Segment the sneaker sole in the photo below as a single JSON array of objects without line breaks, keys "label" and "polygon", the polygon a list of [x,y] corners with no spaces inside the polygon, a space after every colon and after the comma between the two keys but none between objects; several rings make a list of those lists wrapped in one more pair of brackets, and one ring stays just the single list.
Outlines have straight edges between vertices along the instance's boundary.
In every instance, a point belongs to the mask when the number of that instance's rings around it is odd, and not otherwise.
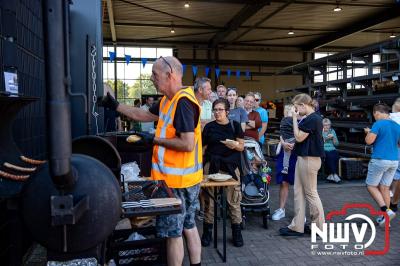
[{"label": "sneaker sole", "polygon": [[278,221],[286,217],[284,216],[277,218],[272,217],[271,219],[274,221]]},{"label": "sneaker sole", "polygon": [[[391,216],[389,216],[389,226],[390,228],[390,223],[396,216],[396,214],[395,214]],[[384,227],[385,225],[385,221],[381,222],[377,222],[379,226]]]}]

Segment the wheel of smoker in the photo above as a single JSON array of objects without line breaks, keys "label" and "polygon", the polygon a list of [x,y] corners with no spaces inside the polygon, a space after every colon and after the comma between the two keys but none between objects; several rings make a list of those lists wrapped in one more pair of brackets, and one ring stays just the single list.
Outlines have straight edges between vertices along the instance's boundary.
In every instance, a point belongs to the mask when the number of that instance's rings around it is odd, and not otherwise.
[{"label": "wheel of smoker", "polygon": [[33,239],[54,253],[65,254],[72,254],[82,252],[92,248],[103,242],[113,231],[121,215],[121,193],[119,185],[112,172],[104,164],[97,160],[88,156],[79,154],[73,154],[71,158],[71,167],[77,180],[74,186],[71,190],[64,191],[65,195],[73,195],[74,199],[74,205],[81,198],[85,196],[89,197],[89,208],[74,225],[70,224],[66,226],[66,234],[67,252],[63,252],[63,226],[52,226],[51,205],[50,200],[51,196],[60,195],[60,191],[57,190],[53,183],[49,173],[49,164],[47,163],[43,166],[37,174],[33,175],[24,188],[21,201],[21,208],[24,223],[32,235]]}]

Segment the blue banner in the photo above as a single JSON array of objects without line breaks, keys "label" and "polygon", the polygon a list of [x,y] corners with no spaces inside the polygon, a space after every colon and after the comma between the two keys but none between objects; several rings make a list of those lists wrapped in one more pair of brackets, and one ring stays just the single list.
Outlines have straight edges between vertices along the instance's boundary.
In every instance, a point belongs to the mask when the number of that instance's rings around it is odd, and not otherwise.
[{"label": "blue banner", "polygon": [[110,50],[109,55],[110,61],[113,62],[114,61],[116,57],[116,53],[115,52],[111,52]]},{"label": "blue banner", "polygon": [[217,78],[219,78],[220,73],[220,69],[219,68],[215,68],[215,73]]},{"label": "blue banner", "polygon": [[193,75],[194,76],[198,75],[197,74],[198,67],[193,65],[192,67]]},{"label": "blue banner", "polygon": [[141,60],[143,67],[144,68],[147,62],[147,58],[141,58]]},{"label": "blue banner", "polygon": [[240,70],[236,70],[236,78],[239,79],[240,77]]},{"label": "blue banner", "polygon": [[210,71],[210,67],[206,67],[205,70],[205,74],[207,78],[208,76]]},{"label": "blue banner", "polygon": [[231,70],[229,69],[227,69],[227,73],[228,79],[230,78],[231,74]]},{"label": "blue banner", "polygon": [[246,77],[249,78],[250,78],[250,71],[248,69],[246,72]]},{"label": "blue banner", "polygon": [[131,56],[129,55],[125,55],[125,59],[127,66],[129,64],[131,60]]},{"label": "blue banner", "polygon": [[186,64],[182,64],[182,69],[183,75],[185,72],[186,68]]}]

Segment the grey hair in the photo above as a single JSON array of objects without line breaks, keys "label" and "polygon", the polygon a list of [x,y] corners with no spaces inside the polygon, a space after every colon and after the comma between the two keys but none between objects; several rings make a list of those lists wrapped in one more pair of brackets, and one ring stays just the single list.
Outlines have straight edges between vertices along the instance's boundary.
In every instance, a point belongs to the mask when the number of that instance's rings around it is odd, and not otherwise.
[{"label": "grey hair", "polygon": [[197,78],[196,79],[194,85],[194,92],[198,92],[198,90],[204,86],[207,82],[210,82],[211,84],[211,79],[210,79],[206,77],[199,77]]},{"label": "grey hair", "polygon": [[324,118],[322,121],[323,124],[327,124],[331,125],[331,120],[327,118]]},{"label": "grey hair", "polygon": [[260,100],[262,97],[260,92],[255,92],[254,94],[255,96],[259,96]]},{"label": "grey hair", "polygon": [[255,98],[255,93],[251,92],[247,92],[249,93],[246,93],[245,97],[251,96],[251,97]]},{"label": "grey hair", "polygon": [[[181,63],[176,57],[172,56],[165,56],[167,57],[163,57],[163,59],[159,58],[157,61],[160,62],[164,70],[169,71],[171,66],[172,69],[174,73],[178,74],[179,76],[183,76],[183,68]],[[169,64],[165,63],[167,62],[171,65],[169,66],[167,65]],[[164,62],[164,58],[166,62]]]}]

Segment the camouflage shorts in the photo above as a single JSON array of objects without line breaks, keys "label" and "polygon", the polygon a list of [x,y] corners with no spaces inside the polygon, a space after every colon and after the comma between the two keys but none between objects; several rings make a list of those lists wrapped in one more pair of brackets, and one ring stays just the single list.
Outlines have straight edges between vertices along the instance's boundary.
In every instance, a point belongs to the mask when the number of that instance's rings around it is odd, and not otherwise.
[{"label": "camouflage shorts", "polygon": [[196,226],[195,221],[195,216],[196,210],[199,205],[199,196],[200,184],[198,184],[188,188],[176,189],[172,189],[172,190],[176,197],[182,199],[182,213],[170,215],[164,215],[158,216],[156,222],[157,232],[159,237],[178,237],[182,236],[183,229],[191,229]]}]

